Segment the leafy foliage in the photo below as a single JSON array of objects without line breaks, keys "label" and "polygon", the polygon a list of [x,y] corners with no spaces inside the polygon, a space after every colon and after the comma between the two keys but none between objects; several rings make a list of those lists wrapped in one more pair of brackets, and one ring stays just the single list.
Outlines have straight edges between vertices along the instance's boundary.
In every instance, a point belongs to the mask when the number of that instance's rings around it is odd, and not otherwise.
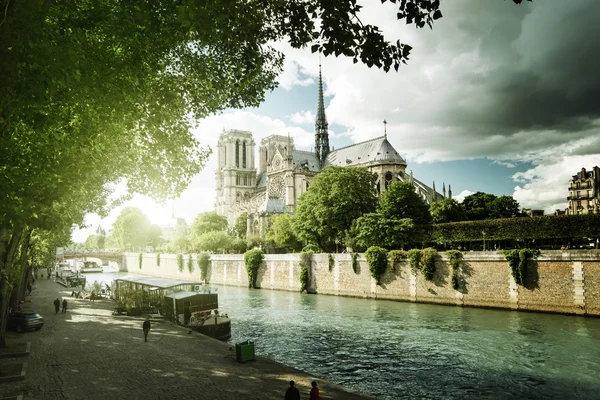
[{"label": "leafy foliage", "polygon": [[87,237],[84,245],[86,250],[103,250],[105,247],[106,240],[106,236],[103,234],[93,234],[95,235],[90,235]]},{"label": "leafy foliage", "polygon": [[160,262],[161,260],[160,253],[156,253],[156,264],[159,268],[160,266]]},{"label": "leafy foliage", "polygon": [[335,265],[335,260],[332,254],[328,254],[328,267],[329,271],[332,271]]},{"label": "leafy foliage", "polygon": [[594,214],[581,214],[583,215],[550,216],[519,218],[509,218],[480,221],[461,222],[433,225],[432,238],[437,243],[478,241],[482,240],[482,232],[486,232],[486,239],[493,240],[510,240],[568,238],[600,237],[600,215]]},{"label": "leafy foliage", "polygon": [[246,238],[247,228],[247,218],[248,214],[247,212],[243,212],[236,218],[235,225],[235,230],[237,234],[238,237],[244,239]]},{"label": "leafy foliage", "polygon": [[177,265],[179,272],[183,272],[184,265],[184,261],[183,256],[180,252],[178,255],[177,253],[176,259]]},{"label": "leafy foliage", "polygon": [[230,245],[230,249],[236,254],[243,254],[247,249],[247,243],[245,239],[239,238],[235,238],[231,241]]},{"label": "leafy foliage", "polygon": [[233,242],[233,238],[223,231],[211,231],[195,237],[192,242],[193,248],[202,251],[210,251],[215,252],[220,251],[224,251],[230,248]]},{"label": "leafy foliage", "polygon": [[312,244],[308,244],[302,248],[301,252],[305,253],[308,252],[317,253],[321,253],[323,252],[321,248],[320,248],[316,245]]},{"label": "leafy foliage", "polygon": [[519,285],[526,286],[527,269],[527,265],[529,261],[538,257],[541,252],[537,249],[523,249],[519,250],[516,249],[512,250],[505,250],[504,253],[505,257],[508,262],[511,269],[511,274],[515,281]]},{"label": "leafy foliage", "polygon": [[[349,234],[358,248],[366,248],[372,246],[380,245],[389,248],[395,248],[402,247],[405,243],[409,241],[411,235],[414,231],[413,219],[407,218],[399,220],[389,219],[378,213],[368,213],[356,219],[353,224]],[[347,246],[350,243],[346,241]]]},{"label": "leafy foliage", "polygon": [[385,273],[388,263],[388,253],[386,249],[381,247],[375,246],[370,246],[365,253],[366,258],[368,263],[371,276],[375,279],[377,284],[380,285],[381,283],[381,276]]},{"label": "leafy foliage", "polygon": [[443,223],[461,221],[466,220],[466,215],[465,210],[463,205],[459,203],[455,199],[451,198],[446,198],[439,201],[430,204],[430,212],[432,219],[433,223]]},{"label": "leafy foliage", "polygon": [[299,199],[296,213],[293,219],[293,226],[298,238],[317,245],[325,250],[334,249],[336,243],[342,243],[354,220],[367,213],[374,212],[377,200],[375,188],[375,176],[366,169],[359,167],[348,167],[328,166],[319,174],[315,177],[308,191],[302,194]]},{"label": "leafy foliage", "polygon": [[454,290],[460,290],[460,282],[458,274],[462,257],[462,253],[457,250],[448,250],[446,253],[448,257],[451,268],[451,284]]},{"label": "leafy foliage", "polygon": [[411,249],[407,251],[407,258],[408,258],[412,273],[415,274],[419,270],[421,262],[421,250],[419,249]]},{"label": "leafy foliage", "polygon": [[139,249],[148,246],[157,246],[160,242],[160,229],[156,225],[152,225],[146,215],[140,209],[133,207],[126,207],[121,212],[113,224],[113,230],[112,235],[119,248],[124,249]]},{"label": "leafy foliage", "polygon": [[211,261],[210,256],[207,252],[200,252],[197,256],[197,261],[201,274],[201,278],[203,281],[207,281],[208,277],[208,268],[210,264]]},{"label": "leafy foliage", "polygon": [[407,182],[402,182],[396,181],[391,184],[386,191],[381,194],[377,210],[379,214],[389,219],[396,220],[402,220],[408,218],[412,219],[415,224],[428,224],[432,221],[428,206],[422,198],[417,194],[413,185]]},{"label": "leafy foliage", "polygon": [[425,279],[429,281],[433,279],[435,271],[435,264],[437,256],[437,251],[433,248],[426,248],[421,251],[421,271]]},{"label": "leafy foliage", "polygon": [[397,264],[407,259],[408,256],[406,251],[402,250],[392,250],[388,252],[388,259],[390,267],[394,272]]},{"label": "leafy foliage", "polygon": [[358,253],[351,253],[351,259],[353,272],[357,274],[359,272],[358,269]]},{"label": "leafy foliage", "polygon": [[246,238],[246,245],[247,249],[251,249],[258,248],[262,247],[264,244],[264,240],[259,236],[250,236]]},{"label": "leafy foliage", "polygon": [[227,230],[227,217],[219,215],[215,212],[205,212],[197,215],[192,225],[191,229],[192,241],[196,241],[198,237],[210,232],[214,232],[216,231],[223,232]]},{"label": "leafy foliage", "polygon": [[272,241],[277,247],[286,249],[291,252],[297,251],[302,245],[298,239],[293,229],[292,222],[292,217],[288,214],[278,214],[280,215],[275,215],[270,218],[270,225],[266,235],[267,241]]},{"label": "leafy foliage", "polygon": [[248,276],[249,282],[249,287],[256,288],[256,284],[257,274],[261,264],[264,258],[264,254],[262,250],[255,249],[247,251],[244,255],[244,260]]},{"label": "leafy foliage", "polygon": [[140,252],[138,255],[138,263],[139,269],[142,269],[143,258],[143,254]]},{"label": "leafy foliage", "polygon": [[300,269],[300,285],[301,283],[300,294],[308,289],[309,269],[311,267],[313,252],[311,251],[302,251],[300,254],[300,263],[299,261]]}]

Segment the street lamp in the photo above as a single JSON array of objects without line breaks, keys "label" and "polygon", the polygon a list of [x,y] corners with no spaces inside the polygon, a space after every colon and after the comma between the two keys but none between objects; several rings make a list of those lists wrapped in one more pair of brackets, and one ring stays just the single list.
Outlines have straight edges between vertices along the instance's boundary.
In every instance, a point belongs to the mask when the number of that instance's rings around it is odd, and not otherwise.
[{"label": "street lamp", "polygon": [[483,239],[483,250],[485,253],[485,231],[482,231]]}]

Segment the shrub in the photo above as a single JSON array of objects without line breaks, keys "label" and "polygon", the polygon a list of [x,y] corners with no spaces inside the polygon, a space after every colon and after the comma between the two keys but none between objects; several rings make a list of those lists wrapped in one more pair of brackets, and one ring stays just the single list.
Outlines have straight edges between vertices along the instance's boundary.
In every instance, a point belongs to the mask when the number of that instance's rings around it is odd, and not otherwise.
[{"label": "shrub", "polygon": [[328,263],[329,271],[331,272],[333,269],[335,265],[335,260],[332,254],[329,254],[328,257]]},{"label": "shrub", "polygon": [[178,253],[176,258],[178,270],[181,272],[183,271],[184,264],[183,255]]},{"label": "shrub", "polygon": [[309,244],[305,246],[304,247],[301,251],[302,252],[322,253],[322,249],[317,246],[318,245],[313,244]]},{"label": "shrub", "polygon": [[256,249],[247,251],[244,255],[244,260],[248,276],[249,282],[249,287],[256,288],[256,282],[258,270],[264,258],[264,254],[262,250]]},{"label": "shrub", "polygon": [[311,266],[313,251],[304,251],[300,253],[300,282],[301,286],[300,291],[301,293],[306,290],[307,290],[308,286],[309,274],[309,267]]},{"label": "shrub", "polygon": [[139,269],[142,269],[143,258],[143,254],[140,252],[138,255],[138,261]]},{"label": "shrub", "polygon": [[190,254],[188,255],[187,266],[189,273],[192,273],[194,269],[193,262],[192,254]]},{"label": "shrub", "polygon": [[460,286],[460,283],[458,275],[458,270],[460,266],[460,261],[462,257],[462,253],[457,250],[450,250],[446,252],[449,259],[449,263],[451,267],[451,285],[454,290],[459,290]]},{"label": "shrub", "polygon": [[206,252],[202,252],[197,255],[197,261],[201,274],[201,280],[207,281],[208,275],[208,268],[210,264],[210,255]]},{"label": "shrub", "polygon": [[397,264],[402,261],[407,259],[407,252],[403,250],[392,250],[388,252],[388,259],[390,267],[392,271],[395,271],[396,264]]},{"label": "shrub", "polygon": [[421,259],[421,250],[417,249],[412,249],[407,252],[407,258],[408,258],[412,273],[415,274],[419,269],[419,267]]},{"label": "shrub", "polygon": [[376,281],[379,286],[381,282],[381,277],[385,272],[388,262],[388,254],[387,250],[381,247],[375,246],[370,246],[365,253],[371,275]]},{"label": "shrub", "polygon": [[156,264],[159,268],[160,266],[160,253],[157,253],[156,256]]},{"label": "shrub", "polygon": [[421,271],[423,275],[426,280],[431,281],[433,278],[435,271],[435,262],[437,255],[437,251],[433,248],[426,248],[421,251]]}]

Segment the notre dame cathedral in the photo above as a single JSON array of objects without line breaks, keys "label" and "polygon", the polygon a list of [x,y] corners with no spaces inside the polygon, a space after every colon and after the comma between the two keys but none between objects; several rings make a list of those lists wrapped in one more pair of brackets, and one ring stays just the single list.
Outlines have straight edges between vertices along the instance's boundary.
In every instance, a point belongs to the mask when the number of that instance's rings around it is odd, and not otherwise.
[{"label": "notre dame cathedral", "polygon": [[[272,135],[262,139],[258,151],[258,172],[256,168],[255,142],[251,132],[239,130],[224,131],[220,136],[218,144],[218,164],[216,172],[216,194],[215,211],[219,214],[227,217],[231,227],[241,213],[247,212],[248,223],[247,235],[264,235],[270,215],[285,213],[293,213],[299,198],[308,189],[313,178],[324,168],[329,165],[366,167],[377,176],[377,193],[384,192],[392,181],[407,181],[413,184],[417,192],[428,204],[446,197],[445,183],[442,194],[435,191],[435,182],[431,188],[406,173],[407,164],[387,139],[387,135],[333,150],[329,147],[328,125],[325,113],[321,72],[319,76],[318,101],[314,151],[297,150],[292,139],[288,136]],[[453,196],[448,186],[448,197]]]}]

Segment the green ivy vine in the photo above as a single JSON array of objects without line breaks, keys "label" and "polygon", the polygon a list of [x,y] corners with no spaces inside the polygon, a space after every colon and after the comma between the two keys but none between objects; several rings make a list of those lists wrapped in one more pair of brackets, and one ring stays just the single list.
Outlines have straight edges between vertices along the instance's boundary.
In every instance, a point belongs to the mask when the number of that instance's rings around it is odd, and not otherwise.
[{"label": "green ivy vine", "polygon": [[138,261],[139,269],[142,269],[143,258],[143,254],[140,252],[138,255]]},{"label": "green ivy vine", "polygon": [[421,250],[417,249],[412,249],[407,252],[407,259],[409,260],[409,264],[411,268],[412,273],[415,274],[419,269],[421,258]]},{"label": "green ivy vine", "polygon": [[460,279],[459,281],[458,271],[462,257],[462,253],[457,250],[448,250],[446,253],[448,257],[451,268],[451,285],[454,290],[460,290]]},{"label": "green ivy vine", "polygon": [[389,264],[391,270],[394,271],[396,270],[396,265],[401,262],[407,259],[408,256],[406,251],[402,250],[392,250],[388,252],[388,256]]},{"label": "green ivy vine", "polygon": [[311,266],[313,251],[302,251],[300,254],[300,263],[299,261],[300,269],[300,285],[301,283],[300,292],[302,293],[308,289],[309,271],[309,267]]},{"label": "green ivy vine", "polygon": [[421,271],[423,275],[426,280],[431,281],[433,278],[435,271],[435,263],[437,255],[437,251],[433,248],[429,247],[431,248],[426,248],[421,251]]},{"label": "green ivy vine", "polygon": [[352,264],[352,268],[355,274],[358,274],[358,262],[357,257],[358,259],[358,253],[351,253]]},{"label": "green ivy vine", "polygon": [[201,274],[201,280],[207,282],[208,276],[208,268],[210,264],[210,255],[206,252],[202,252],[197,255],[197,261]]},{"label": "green ivy vine", "polygon": [[388,264],[388,251],[384,248],[376,246],[371,246],[366,250],[365,255],[368,263],[371,276],[376,280],[377,285],[381,285],[381,278],[385,272]]},{"label": "green ivy vine", "polygon": [[157,253],[156,256],[156,263],[157,267],[160,267],[160,263],[161,259],[160,257],[160,253]]},{"label": "green ivy vine", "polygon": [[176,260],[178,269],[181,273],[183,270],[184,264],[183,255],[181,254],[177,254]]},{"label": "green ivy vine", "polygon": [[188,255],[187,266],[189,273],[192,273],[194,269],[192,254],[190,254]]},{"label": "green ivy vine", "polygon": [[328,263],[329,271],[331,272],[333,269],[335,265],[335,261],[333,256],[332,254],[328,254]]},{"label": "green ivy vine", "polygon": [[519,250],[516,249],[512,250],[504,250],[504,255],[511,269],[511,274],[517,285],[526,286],[527,268],[529,260],[535,259],[540,255],[540,251],[537,249],[530,249],[527,248]]},{"label": "green ivy vine", "polygon": [[264,254],[262,250],[258,249],[248,250],[244,255],[244,260],[248,276],[249,284],[249,288],[256,288],[256,282],[258,271],[262,262],[264,258]]}]

